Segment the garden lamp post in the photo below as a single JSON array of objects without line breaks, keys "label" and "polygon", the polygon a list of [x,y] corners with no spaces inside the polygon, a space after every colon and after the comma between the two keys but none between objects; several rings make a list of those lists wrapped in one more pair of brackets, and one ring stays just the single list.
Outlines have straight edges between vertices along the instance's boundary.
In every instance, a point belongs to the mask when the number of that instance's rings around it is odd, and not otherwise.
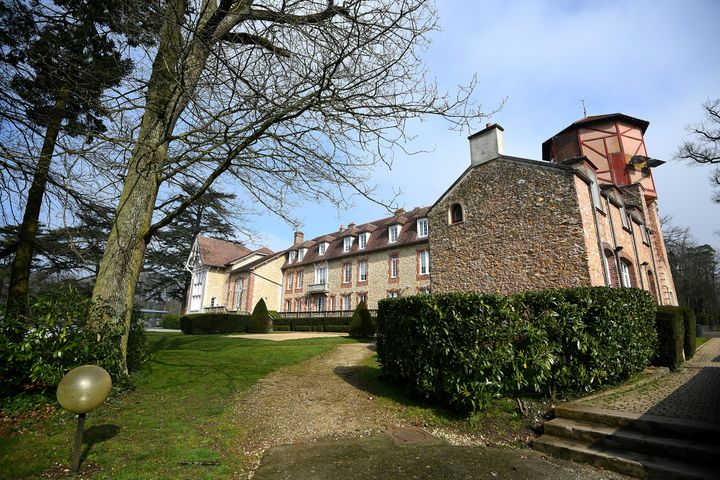
[{"label": "garden lamp post", "polygon": [[79,472],[80,456],[84,426],[86,414],[101,405],[107,398],[111,390],[112,384],[111,378],[107,371],[96,365],[85,365],[76,368],[67,373],[60,382],[57,389],[57,398],[61,406],[67,410],[78,414],[78,423],[75,436],[75,441],[72,459],[72,471],[77,474]]}]

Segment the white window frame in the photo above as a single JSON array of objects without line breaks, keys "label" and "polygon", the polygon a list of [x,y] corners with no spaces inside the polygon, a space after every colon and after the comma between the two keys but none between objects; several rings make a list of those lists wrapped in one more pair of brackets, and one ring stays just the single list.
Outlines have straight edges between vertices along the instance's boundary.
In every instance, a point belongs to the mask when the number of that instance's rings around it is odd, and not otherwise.
[{"label": "white window frame", "polygon": [[207,275],[207,269],[197,269],[193,274],[193,281],[191,295],[191,311],[198,311],[202,309],[202,301]]},{"label": "white window frame", "polygon": [[388,292],[388,298],[399,298],[399,292],[395,291],[392,291]]},{"label": "white window frame", "polygon": [[292,311],[292,300],[290,299],[286,299],[285,302],[285,311],[288,312]]},{"label": "white window frame", "polygon": [[642,239],[646,244],[650,244],[650,233],[649,229],[645,226],[641,224],[640,229],[641,229]]},{"label": "white window frame", "polygon": [[235,290],[234,299],[235,303],[234,308],[235,310],[239,310],[241,305],[242,295],[244,288],[244,278],[238,278],[235,283]]},{"label": "white window frame", "polygon": [[342,267],[342,283],[345,284],[350,284],[352,281],[352,264],[350,263],[345,263]]},{"label": "white window frame", "polygon": [[346,294],[342,295],[342,309],[343,311],[347,311],[351,309],[351,302],[352,302],[351,298],[351,294]]},{"label": "white window frame", "polygon": [[397,278],[399,275],[399,256],[397,255],[392,255],[390,261],[391,262],[390,275],[391,278]]},{"label": "white window frame", "polygon": [[286,273],[285,290],[289,291],[292,290],[293,280],[293,276],[292,272]]},{"label": "white window frame", "polygon": [[620,262],[620,274],[621,282],[622,286],[628,288],[632,287],[632,281],[630,273],[630,268],[626,262],[621,260]]},{"label": "white window frame", "polygon": [[350,237],[345,237],[343,240],[343,252],[346,253],[350,252],[352,246],[353,240],[353,236],[348,236]]},{"label": "white window frame", "polygon": [[419,267],[420,265],[419,271],[420,275],[427,275],[430,273],[430,269],[429,250],[423,250],[419,252]]},{"label": "white window frame", "polygon": [[316,309],[319,313],[326,310],[326,298],[323,296],[318,296],[316,302]]},{"label": "white window frame", "polygon": [[298,260],[299,262],[303,261],[305,255],[307,251],[307,249],[305,248],[298,250]]},{"label": "white window frame", "polygon": [[327,284],[327,269],[328,269],[327,265],[323,264],[324,265],[315,265],[315,284]]},{"label": "white window frame", "polygon": [[296,290],[300,290],[303,288],[304,272],[299,270],[296,274]]},{"label": "white window frame", "polygon": [[397,225],[391,225],[388,229],[388,242],[391,243],[395,243],[398,241],[400,230],[400,225],[395,224]]},{"label": "white window frame", "polygon": [[601,199],[601,196],[598,182],[599,181],[595,180],[591,182],[591,191],[592,197],[593,207],[599,210],[604,211]]},{"label": "white window frame", "polygon": [[288,263],[292,263],[295,261],[297,253],[296,251],[290,251],[289,254]]},{"label": "white window frame", "polygon": [[367,281],[368,277],[368,260],[364,260],[359,262],[358,273],[358,281],[363,282]]},{"label": "white window frame", "polygon": [[363,233],[359,235],[359,249],[364,249],[366,248],[369,234],[367,233]]},{"label": "white window frame", "polygon": [[318,248],[318,255],[321,256],[325,254],[328,246],[327,242],[324,242],[320,244]]},{"label": "white window frame", "polygon": [[418,238],[422,238],[427,237],[429,232],[428,227],[428,219],[426,218],[422,218],[417,220],[417,236]]},{"label": "white window frame", "polygon": [[358,293],[357,296],[357,303],[360,304],[360,302],[364,301],[366,304],[367,306],[367,294],[365,293]]}]

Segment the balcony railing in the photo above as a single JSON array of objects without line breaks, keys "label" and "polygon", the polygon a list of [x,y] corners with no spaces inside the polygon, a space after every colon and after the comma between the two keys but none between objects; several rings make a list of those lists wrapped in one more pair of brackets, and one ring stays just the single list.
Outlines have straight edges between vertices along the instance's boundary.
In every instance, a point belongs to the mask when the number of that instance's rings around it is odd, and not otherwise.
[{"label": "balcony railing", "polygon": [[[309,317],[313,318],[332,317],[353,317],[354,309],[348,310],[335,310],[313,311],[289,312],[278,312],[279,318],[305,318]],[[369,309],[369,311],[373,317],[377,317],[377,309]]]},{"label": "balcony railing", "polygon": [[315,284],[309,284],[307,289],[308,293],[329,293],[330,289],[328,283],[317,283]]}]

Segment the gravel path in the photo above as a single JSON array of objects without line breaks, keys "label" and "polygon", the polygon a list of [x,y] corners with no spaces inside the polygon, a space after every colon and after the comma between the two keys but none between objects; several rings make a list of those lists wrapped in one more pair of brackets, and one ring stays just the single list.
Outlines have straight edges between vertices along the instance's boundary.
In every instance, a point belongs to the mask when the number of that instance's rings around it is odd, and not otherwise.
[{"label": "gravel path", "polygon": [[401,419],[388,410],[377,405],[371,394],[352,385],[352,377],[355,373],[355,366],[362,365],[373,352],[373,346],[366,344],[347,344],[319,357],[278,371],[261,380],[236,400],[235,417],[245,432],[239,448],[254,461],[253,470],[257,467],[260,457],[266,449],[279,445],[331,440],[339,438],[364,437],[378,433],[385,429],[404,425]]}]

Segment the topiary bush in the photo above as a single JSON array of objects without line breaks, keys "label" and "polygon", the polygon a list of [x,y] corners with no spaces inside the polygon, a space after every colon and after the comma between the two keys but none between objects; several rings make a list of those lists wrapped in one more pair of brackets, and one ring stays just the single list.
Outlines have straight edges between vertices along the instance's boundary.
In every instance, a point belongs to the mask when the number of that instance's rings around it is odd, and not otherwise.
[{"label": "topiary bush", "polygon": [[254,308],[249,320],[248,329],[248,333],[266,333],[272,330],[272,320],[268,312],[264,299],[261,298],[257,303]]},{"label": "topiary bush", "polygon": [[[126,379],[121,359],[120,340],[124,329],[122,325],[108,326],[103,311],[95,306],[90,298],[73,288],[65,288],[48,292],[30,301],[30,311],[27,316],[8,315],[0,320],[0,395],[9,395],[19,390],[24,385],[33,384],[41,388],[50,388],[57,385],[67,371],[85,364],[96,364],[107,370],[115,383],[125,383]],[[128,370],[134,371],[140,368],[146,359],[144,333],[141,325],[134,322],[128,340],[127,362]]]},{"label": "topiary bush", "polygon": [[466,411],[482,408],[494,397],[503,395],[542,394],[565,396],[591,391],[605,385],[617,384],[645,367],[653,356],[656,339],[654,327],[655,305],[649,293],[636,289],[616,289],[593,287],[527,293],[510,297],[468,293],[421,295],[379,301],[377,347],[379,360],[384,374],[408,383],[418,394],[436,398],[457,409]]},{"label": "topiary bush", "polygon": [[365,301],[361,301],[357,306],[353,314],[348,330],[351,337],[364,338],[370,338],[374,337],[376,332],[372,317],[368,309]]},{"label": "topiary bush", "polygon": [[208,334],[244,333],[248,331],[248,327],[250,315],[216,313],[202,313],[200,314],[185,315],[180,318],[180,329],[185,334],[203,335]]},{"label": "topiary bush", "polygon": [[694,356],[696,348],[696,340],[697,334],[695,313],[690,307],[683,307],[681,310],[683,316],[684,328],[684,343],[683,348],[686,360],[690,359]]},{"label": "topiary bush", "polygon": [[683,362],[684,334],[684,323],[683,314],[680,308],[672,306],[661,306],[657,308],[656,321],[656,327],[658,339],[658,344],[656,354],[653,363],[659,366],[666,366],[675,371]]}]

